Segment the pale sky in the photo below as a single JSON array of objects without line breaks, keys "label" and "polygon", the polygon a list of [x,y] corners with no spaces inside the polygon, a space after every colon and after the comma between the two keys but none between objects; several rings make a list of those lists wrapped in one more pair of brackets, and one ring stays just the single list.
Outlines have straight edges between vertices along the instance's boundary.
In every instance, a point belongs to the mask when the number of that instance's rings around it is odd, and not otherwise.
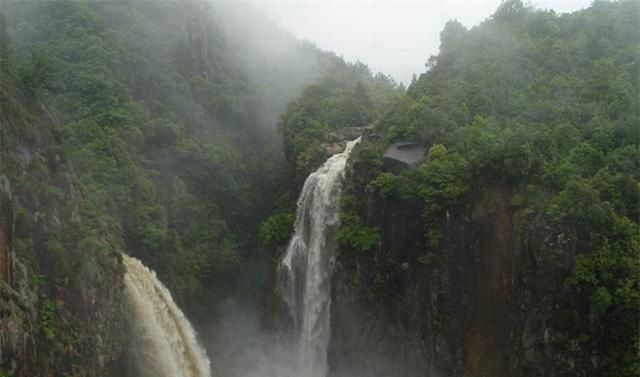
[{"label": "pale sky", "polygon": [[[321,48],[333,51],[349,61],[360,61],[368,65],[374,73],[379,71],[392,76],[398,81],[409,83],[413,74],[418,75],[425,71],[425,63],[430,55],[437,54],[439,46],[439,34],[448,20],[456,19],[468,27],[475,26],[495,12],[501,2],[500,0],[454,0],[445,1],[423,0],[249,0],[286,30],[301,39],[306,39],[314,42]],[[570,12],[587,7],[591,4],[591,0],[534,0],[529,3],[539,8],[552,9],[559,13]]]}]

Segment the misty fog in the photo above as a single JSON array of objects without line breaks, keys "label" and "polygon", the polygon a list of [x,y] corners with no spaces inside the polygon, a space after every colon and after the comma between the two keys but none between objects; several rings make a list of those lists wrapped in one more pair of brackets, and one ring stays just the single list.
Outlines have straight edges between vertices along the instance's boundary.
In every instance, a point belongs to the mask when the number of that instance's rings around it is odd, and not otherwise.
[{"label": "misty fog", "polygon": [[73,0],[33,1],[0,1],[0,377],[406,377],[635,376],[640,368],[637,303],[640,298],[640,217],[638,164],[640,4],[637,0],[452,0]]}]

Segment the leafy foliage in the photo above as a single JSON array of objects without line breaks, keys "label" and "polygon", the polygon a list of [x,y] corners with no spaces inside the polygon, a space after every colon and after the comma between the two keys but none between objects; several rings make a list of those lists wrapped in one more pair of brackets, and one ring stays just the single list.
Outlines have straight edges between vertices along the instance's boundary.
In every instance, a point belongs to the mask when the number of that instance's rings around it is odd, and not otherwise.
[{"label": "leafy foliage", "polygon": [[[411,140],[430,147],[427,159],[416,170],[392,174],[378,169],[363,175],[370,177],[365,186],[385,200],[408,200],[423,208],[427,253],[430,257],[439,250],[449,210],[465,211],[482,193],[497,187],[526,193],[525,204],[534,226],[545,224],[544,237],[554,241],[541,253],[549,257],[555,280],[548,289],[561,314],[553,315],[554,347],[581,362],[577,368],[593,368],[592,361],[586,355],[597,355],[599,373],[615,376],[633,376],[640,369],[637,308],[640,273],[637,268],[640,257],[639,227],[640,167],[638,163],[639,139],[637,126],[640,122],[638,107],[640,38],[637,31],[639,10],[637,1],[596,2],[587,10],[560,16],[550,11],[539,11],[513,0],[504,2],[495,14],[481,25],[469,30],[456,21],[449,22],[442,31],[440,53],[429,59],[427,70],[374,126],[379,139],[367,142],[383,147],[393,142]],[[579,372],[570,367],[562,372],[569,376]],[[558,371],[564,368],[559,357]]]},{"label": "leafy foliage", "polygon": [[271,248],[285,243],[293,232],[293,227],[295,219],[295,213],[278,213],[280,214],[275,214],[266,219],[261,226],[260,231],[260,237],[261,243],[264,247]]},{"label": "leafy foliage", "polygon": [[337,241],[342,247],[346,247],[361,252],[366,252],[377,246],[381,240],[380,230],[375,227],[367,226],[363,223],[361,219],[355,212],[353,207],[356,202],[354,197],[346,195],[342,198],[341,206],[340,225],[336,237]]},{"label": "leafy foliage", "polygon": [[[2,128],[26,140],[42,138],[44,125],[33,120],[36,108],[45,108],[53,139],[46,142],[67,160],[77,178],[77,216],[81,219],[67,238],[51,233],[50,252],[63,267],[59,272],[81,285],[85,274],[94,273],[91,255],[107,256],[114,251],[123,251],[139,258],[156,271],[191,318],[208,320],[224,297],[237,289],[243,274],[254,280],[248,265],[258,265],[260,240],[272,246],[288,238],[293,220],[290,197],[283,205],[275,204],[286,178],[280,143],[277,139],[274,113],[284,110],[284,104],[303,89],[285,86],[274,104],[266,104],[263,85],[280,81],[292,73],[279,67],[282,62],[265,51],[261,53],[273,60],[262,70],[243,64],[221,28],[225,22],[204,2],[57,2],[12,2],[3,8],[9,21],[8,35],[13,37],[12,44],[1,45],[16,58],[1,60],[19,89],[3,84],[2,106],[7,119]],[[320,144],[337,127],[369,124],[398,93],[398,86],[384,74],[373,77],[364,64],[346,64],[342,59],[308,44],[297,44],[289,35],[280,37],[297,64],[314,67],[290,79],[314,83],[283,117],[286,152],[290,150],[304,171],[324,157]],[[42,181],[50,168],[35,158],[30,168]],[[65,190],[47,187],[48,195],[64,200]],[[26,196],[35,188],[26,183],[15,188]],[[282,214],[261,222],[276,206]],[[61,263],[72,254],[77,262]]]},{"label": "leafy foliage", "polygon": [[289,105],[280,122],[280,129],[283,135],[285,156],[290,166],[290,171],[296,183],[307,176],[326,156],[320,144],[329,142],[329,133],[341,128],[369,126],[396,97],[401,93],[402,89],[390,78],[381,74],[372,76],[368,68],[361,63],[347,64],[341,59],[331,55],[324,62],[322,78],[307,87],[299,97]]},{"label": "leafy foliage", "polygon": [[[57,148],[69,158],[81,190],[79,214],[82,220],[77,231],[79,254],[92,252],[109,253],[115,245],[142,260],[155,270],[190,314],[204,318],[214,310],[217,300],[234,290],[234,278],[241,262],[257,245],[257,236],[261,215],[270,208],[268,199],[278,181],[277,145],[273,138],[262,148],[246,148],[247,144],[265,140],[260,116],[251,110],[258,92],[248,81],[245,73],[233,62],[232,55],[204,4],[196,2],[176,3],[152,3],[138,2],[102,3],[98,2],[26,3],[15,2],[6,7],[18,57],[27,61],[17,70],[26,98],[43,104],[57,124],[54,134]],[[34,135],[40,134],[39,126],[32,126]]]},{"label": "leafy foliage", "polygon": [[450,206],[458,202],[459,198],[468,191],[466,176],[467,171],[466,162],[462,156],[455,152],[448,152],[445,146],[436,143],[429,151],[427,160],[421,167],[419,174],[420,183],[418,187],[418,194],[425,202],[429,203],[433,206]]}]

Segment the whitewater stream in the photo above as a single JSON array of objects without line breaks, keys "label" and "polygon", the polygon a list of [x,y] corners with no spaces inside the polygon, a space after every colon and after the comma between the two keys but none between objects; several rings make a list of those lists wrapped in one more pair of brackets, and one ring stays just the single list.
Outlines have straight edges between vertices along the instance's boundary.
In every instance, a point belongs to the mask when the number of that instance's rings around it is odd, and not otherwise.
[{"label": "whitewater stream", "polygon": [[169,291],[157,278],[154,272],[147,268],[138,259],[123,255],[123,259],[126,270],[124,279],[125,285],[125,290],[133,316],[131,321],[132,331],[130,335],[133,365],[137,377],[211,377],[210,362],[203,348],[198,344],[195,332],[188,320],[174,302]]},{"label": "whitewater stream", "polygon": [[[294,343],[288,345],[286,355],[258,363],[257,367],[245,372],[237,371],[244,377],[268,376],[287,377],[326,377],[328,371],[327,358],[327,348],[330,338],[331,279],[336,251],[335,233],[339,225],[340,200],[346,164],[352,150],[360,139],[347,143],[344,152],[331,157],[317,170],[306,179],[298,201],[297,215],[293,235],[278,270],[278,292],[288,308],[293,325]],[[137,259],[123,255],[126,271],[124,281],[130,314],[130,364],[132,376],[141,377],[211,377],[210,362],[204,350],[198,343],[194,329],[172,299],[171,294],[157,278],[154,272],[145,266]],[[245,362],[253,359],[251,355],[247,355]],[[253,360],[259,361],[259,357],[254,355]]]},{"label": "whitewater stream", "polygon": [[297,203],[297,216],[293,235],[279,267],[278,278],[278,291],[288,308],[292,320],[297,341],[294,365],[295,375],[307,377],[326,377],[328,368],[327,361],[327,348],[330,338],[331,275],[335,258],[334,254],[336,249],[335,232],[339,225],[340,198],[346,163],[353,148],[361,139],[348,143],[343,153],[332,156],[317,170],[306,179]]}]

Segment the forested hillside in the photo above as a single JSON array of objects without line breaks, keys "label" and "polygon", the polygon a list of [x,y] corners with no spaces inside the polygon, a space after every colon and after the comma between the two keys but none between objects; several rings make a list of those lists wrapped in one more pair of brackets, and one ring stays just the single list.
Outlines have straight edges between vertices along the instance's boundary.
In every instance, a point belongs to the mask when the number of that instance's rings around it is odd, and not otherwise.
[{"label": "forested hillside", "polygon": [[122,348],[122,306],[120,278],[123,272],[119,262],[119,245],[106,238],[98,239],[99,231],[92,222],[83,223],[84,215],[81,208],[81,187],[70,165],[64,148],[57,139],[61,124],[49,108],[38,100],[38,91],[46,88],[47,68],[39,57],[27,62],[18,62],[6,33],[7,19],[0,14],[0,36],[2,48],[0,52],[0,121],[0,331],[3,340],[0,349],[0,376],[27,376],[64,373],[79,367],[78,360],[99,374],[108,366],[112,366]]},{"label": "forested hillside", "polygon": [[[22,321],[29,341],[2,349],[2,368],[14,376],[61,374],[75,368],[74,375],[107,375],[115,366],[122,347],[121,252],[134,256],[153,268],[191,318],[201,325],[214,321],[223,300],[234,294],[251,298],[251,305],[259,306],[267,273],[258,241],[258,227],[287,187],[287,171],[275,122],[289,101],[307,85],[339,74],[355,88],[357,81],[375,81],[364,65],[354,66],[307,43],[300,43],[265,20],[261,31],[238,29],[225,14],[231,10],[201,1],[171,2],[80,2],[2,2],[2,119],[2,259],[2,284],[12,319]],[[278,54],[265,50],[246,57],[247,47],[266,37]],[[277,98],[270,97],[271,83],[284,81]],[[27,302],[15,301],[27,293],[40,297]],[[98,333],[89,331],[95,321],[106,324]],[[263,60],[261,72],[254,65]]]},{"label": "forested hillside", "polygon": [[[590,9],[567,15],[532,9],[517,1],[506,1],[489,20],[469,30],[454,20],[442,30],[440,53],[428,59],[427,70],[375,125],[375,133],[355,153],[349,180],[351,194],[343,198],[343,223],[339,236],[343,247],[341,257],[348,275],[356,267],[371,301],[368,310],[426,341],[432,369],[455,375],[503,375],[608,376],[634,376],[640,371],[638,313],[640,268],[639,103],[640,6],[637,1],[595,2]],[[381,150],[397,141],[414,141],[428,148],[426,160],[415,168],[398,172],[384,167]],[[424,301],[408,299],[417,288]],[[415,319],[415,310],[425,317]],[[412,237],[411,229],[422,233]],[[386,311],[395,306],[395,315]]]},{"label": "forested hillside", "polygon": [[[178,318],[189,326],[163,331],[188,341],[201,366],[209,368],[205,345],[216,375],[317,377],[297,374],[301,357],[287,348],[301,349],[295,336],[300,313],[289,313],[281,284],[305,286],[309,275],[322,294],[294,298],[297,308],[323,323],[308,325],[312,358],[326,377],[637,376],[640,371],[640,159],[640,3],[636,0],[596,1],[588,8],[568,15],[535,9],[518,0],[506,0],[492,16],[470,30],[453,19],[443,27],[439,54],[427,59],[426,70],[406,89],[390,77],[294,38],[249,6],[233,2],[124,0],[120,1],[1,1],[0,6],[0,377],[67,376],[79,377],[138,376],[131,372],[133,339],[132,322],[155,316],[133,316],[128,299],[122,253],[141,260],[128,259],[159,296],[164,284],[177,303],[164,297],[162,318]],[[296,216],[296,200],[307,177],[359,135],[363,140],[319,178]],[[285,260],[297,215],[299,243],[307,243],[312,230],[315,244],[292,250],[298,261]],[[392,155],[401,141],[411,148],[415,162],[398,164]],[[312,260],[300,250],[321,255],[316,264],[294,271],[291,265]],[[329,217],[332,225],[313,223]],[[312,298],[318,310],[305,307]],[[316,353],[317,338],[325,348]],[[223,314],[225,307],[242,309]]]}]

